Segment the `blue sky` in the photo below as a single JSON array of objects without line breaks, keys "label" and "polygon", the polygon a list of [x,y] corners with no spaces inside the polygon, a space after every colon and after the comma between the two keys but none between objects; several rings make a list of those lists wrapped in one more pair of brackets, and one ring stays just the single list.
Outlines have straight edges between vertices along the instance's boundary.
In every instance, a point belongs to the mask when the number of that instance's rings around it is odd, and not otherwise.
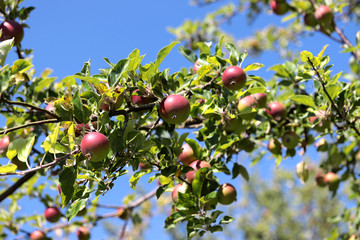
[{"label": "blue sky", "polygon": [[[85,0],[38,0],[36,1],[24,1],[25,6],[34,5],[35,9],[26,23],[31,27],[25,30],[25,35],[22,44],[24,48],[30,48],[34,49],[33,62],[38,75],[46,68],[53,69],[53,76],[62,78],[80,71],[84,62],[91,59],[92,67],[92,74],[97,74],[99,68],[108,67],[102,58],[107,57],[113,62],[126,58],[131,51],[137,48],[146,56],[143,63],[153,61],[160,49],[167,45],[173,40],[173,36],[167,31],[167,27],[177,27],[186,19],[202,19],[206,13],[215,10],[218,6],[230,2],[225,0],[219,3],[200,8],[190,5],[190,0],[180,1],[158,0],[154,1],[136,0],[130,1],[108,0],[103,1]],[[303,45],[298,48],[318,53],[325,44],[331,44],[326,52],[332,59],[336,59],[335,72],[349,69],[347,63],[348,55],[341,56],[339,45],[323,35],[316,33],[314,38],[305,40]],[[238,38],[249,36],[253,31],[270,23],[279,24],[282,19],[277,16],[265,15],[256,20],[250,27],[247,23],[244,16],[239,16],[233,19],[233,24],[224,27],[227,31],[232,33]],[[117,181],[113,190],[104,197],[104,203],[113,204],[121,204],[120,200],[130,191],[126,176]],[[177,71],[182,67],[189,67],[193,64],[186,60],[175,48],[162,64],[163,69],[170,67],[171,72]],[[257,59],[248,58],[245,65],[255,62],[264,63],[266,67],[255,74],[268,78],[273,73],[266,71],[270,66],[283,61],[271,53],[267,53]],[[152,239],[156,232],[158,240],[169,238],[163,231],[163,223],[166,216],[158,216],[151,224],[147,239]],[[275,168],[275,163],[266,159],[261,163],[263,168]],[[102,239],[103,233],[98,226],[92,233],[95,239]],[[16,55],[12,52],[7,59],[7,63],[11,63],[16,59]],[[353,36],[357,28],[353,26],[347,29],[349,36]],[[122,225],[121,221],[114,218],[114,224]],[[287,165],[293,169],[295,161]],[[41,213],[44,209],[39,207],[36,212]],[[155,185],[148,187],[152,189]]]}]

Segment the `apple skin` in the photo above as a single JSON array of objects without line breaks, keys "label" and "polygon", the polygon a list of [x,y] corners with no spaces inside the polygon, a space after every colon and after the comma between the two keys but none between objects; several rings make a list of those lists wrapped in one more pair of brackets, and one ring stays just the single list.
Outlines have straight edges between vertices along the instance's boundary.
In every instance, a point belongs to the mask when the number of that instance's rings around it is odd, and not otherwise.
[{"label": "apple skin", "polygon": [[192,183],[195,177],[196,173],[196,171],[202,168],[206,167],[211,168],[210,164],[208,162],[199,160],[196,160],[192,162],[188,165],[194,169],[194,171],[190,171],[186,173],[186,177],[189,183]]},{"label": "apple skin", "polygon": [[159,111],[160,115],[163,120],[169,124],[179,124],[183,122],[189,117],[190,111],[190,104],[188,100],[184,97],[180,95],[170,95],[161,101]]},{"label": "apple skin", "polygon": [[317,173],[315,178],[316,182],[319,187],[325,187],[326,185],[325,181],[324,180],[325,174],[321,172],[320,172],[318,173]]},{"label": "apple skin", "polygon": [[80,226],[77,231],[76,234],[78,238],[78,240],[89,240],[90,238],[90,234],[89,230],[85,227],[84,226]]},{"label": "apple skin", "polygon": [[286,13],[288,11],[289,7],[285,0],[272,0],[270,4],[270,6],[273,12],[277,15],[282,15]]},{"label": "apple skin", "polygon": [[290,131],[291,132],[285,132],[283,136],[282,137],[282,143],[285,147],[289,149],[293,149],[298,145],[300,137],[294,132]]},{"label": "apple skin", "polygon": [[325,174],[324,179],[324,183],[328,185],[330,185],[335,184],[339,182],[339,178],[337,174],[332,172],[329,172]]},{"label": "apple skin", "polygon": [[3,41],[9,39],[14,38],[14,41],[15,45],[18,45],[22,40],[24,36],[24,31],[22,26],[17,22],[13,20],[9,20],[2,22],[0,25],[0,29],[2,30],[2,34],[0,40],[1,41]]},{"label": "apple skin", "polygon": [[304,24],[307,26],[311,27],[315,27],[318,23],[318,22],[313,13],[305,13],[304,18]]},{"label": "apple skin", "polygon": [[[248,111],[252,108],[262,108],[266,106],[267,98],[267,97],[266,93],[256,93],[247,96],[239,100],[237,107],[237,108],[239,112]],[[258,112],[251,112],[247,114],[241,114],[240,117],[246,120],[250,120],[256,117],[257,113]]]},{"label": "apple skin", "polygon": [[93,132],[86,134],[82,140],[80,145],[81,149],[81,152],[85,157],[88,153],[90,156],[90,161],[95,162],[101,161],[106,157],[108,153],[110,148],[110,144],[108,138],[104,135],[102,133],[96,132]]},{"label": "apple skin", "polygon": [[228,205],[232,203],[236,200],[237,193],[235,187],[232,185],[228,183],[225,183],[221,185],[217,193],[218,198],[218,202],[223,205]]},{"label": "apple skin", "polygon": [[33,240],[46,240],[47,238],[44,232],[43,232],[39,230],[37,230],[33,231],[30,235],[30,239]]},{"label": "apple skin", "polygon": [[322,119],[312,128],[315,130],[319,132],[323,132],[330,127],[330,121],[325,117],[321,116],[323,114],[316,114],[319,116],[313,116],[309,117],[309,120],[312,124],[313,123],[320,117]]},{"label": "apple skin", "polygon": [[179,156],[179,158],[180,162],[184,165],[188,165],[192,162],[196,160],[196,156],[195,158],[193,150],[191,147],[191,146],[186,143],[182,146],[183,151],[182,152]]},{"label": "apple skin", "polygon": [[276,121],[281,121],[285,119],[286,117],[286,109],[284,105],[282,103],[278,102],[270,102],[268,105],[267,113],[273,117]]},{"label": "apple skin", "polygon": [[278,155],[276,154],[281,154],[281,146],[280,142],[276,139],[270,139],[268,145],[268,150],[272,153]]},{"label": "apple skin", "polygon": [[[133,95],[131,96],[132,100],[132,104],[135,105],[143,105],[151,103],[156,101],[158,99],[155,96],[151,95],[147,96],[141,93],[138,94],[140,95]],[[133,92],[134,93],[139,92],[139,89],[138,89]]]},{"label": "apple skin", "polygon": [[200,67],[198,63],[198,60],[196,60],[193,67],[194,71],[194,73],[198,73],[196,72],[198,71]]},{"label": "apple skin", "polygon": [[172,199],[175,204],[178,200],[178,193],[179,191],[182,192],[183,185],[181,184],[177,184],[174,188],[172,192]]},{"label": "apple skin", "polygon": [[9,136],[5,135],[0,141],[0,154],[5,154],[7,151],[8,147],[10,143],[10,139]]},{"label": "apple skin", "polygon": [[224,86],[225,87],[230,90],[238,90],[244,87],[246,82],[247,77],[246,74],[243,69],[237,66],[232,66],[230,67],[229,67],[223,72],[222,77],[222,82]]},{"label": "apple skin", "polygon": [[[45,109],[50,112],[55,114],[55,108],[53,104],[49,103],[49,105],[48,103]],[[45,113],[47,114],[45,114],[48,119],[53,119],[54,117],[49,114]]]},{"label": "apple skin", "polygon": [[140,162],[139,164],[139,168],[142,170],[150,169],[153,167],[149,164],[143,163]]},{"label": "apple skin", "polygon": [[54,223],[57,222],[60,218],[62,214],[61,214],[60,210],[56,207],[51,207],[47,208],[44,212],[44,215],[47,221],[52,222],[50,223]]},{"label": "apple skin", "polygon": [[315,11],[314,15],[317,21],[323,24],[328,24],[332,22],[334,15],[332,11],[329,7],[325,5],[320,5]]}]

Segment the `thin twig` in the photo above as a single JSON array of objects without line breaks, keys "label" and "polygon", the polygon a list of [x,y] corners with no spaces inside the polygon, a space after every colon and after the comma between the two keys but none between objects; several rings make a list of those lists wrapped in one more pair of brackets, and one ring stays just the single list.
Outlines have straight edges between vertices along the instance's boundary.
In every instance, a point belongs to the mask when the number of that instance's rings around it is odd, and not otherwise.
[{"label": "thin twig", "polygon": [[10,132],[24,128],[26,128],[30,126],[40,125],[50,123],[55,123],[61,121],[57,119],[47,119],[49,120],[44,120],[33,122],[32,122],[22,125],[11,128],[1,131],[0,130],[0,135],[6,134]]},{"label": "thin twig", "polygon": [[0,196],[0,202],[1,202],[5,199],[12,194],[20,187],[26,182],[33,177],[36,173],[37,172],[30,172],[22,177],[15,183],[10,187],[3,192]]}]

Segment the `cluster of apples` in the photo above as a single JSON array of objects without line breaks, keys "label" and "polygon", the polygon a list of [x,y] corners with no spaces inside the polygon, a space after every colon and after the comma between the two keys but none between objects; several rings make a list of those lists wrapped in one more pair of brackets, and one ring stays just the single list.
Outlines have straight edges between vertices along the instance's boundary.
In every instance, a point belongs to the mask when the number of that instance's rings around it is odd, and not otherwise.
[{"label": "cluster of apples", "polygon": [[[326,34],[330,34],[334,31],[333,22],[334,14],[330,8],[326,5],[320,5],[314,10],[316,11],[310,10],[304,13],[304,24],[313,28],[317,26],[318,25],[320,25],[320,31],[324,32]],[[291,7],[287,4],[286,0],[273,0],[270,2],[270,6],[273,12],[278,15],[282,15],[288,12],[290,8]]]},{"label": "cluster of apples", "polygon": [[[194,170],[186,173],[186,178],[187,182],[191,184],[195,177],[197,171],[202,168],[211,168],[211,165],[206,161],[202,161],[197,159],[194,155],[194,151],[189,144],[185,143],[182,147],[183,150],[179,157],[180,162],[184,165],[187,165],[194,169]],[[228,205],[232,203],[236,200],[237,193],[235,187],[229,183],[223,183],[217,191],[217,199],[219,203],[224,205]],[[174,187],[172,194],[172,199],[175,204],[178,200],[178,193],[179,191],[183,193],[186,191],[186,186],[181,183]]]}]

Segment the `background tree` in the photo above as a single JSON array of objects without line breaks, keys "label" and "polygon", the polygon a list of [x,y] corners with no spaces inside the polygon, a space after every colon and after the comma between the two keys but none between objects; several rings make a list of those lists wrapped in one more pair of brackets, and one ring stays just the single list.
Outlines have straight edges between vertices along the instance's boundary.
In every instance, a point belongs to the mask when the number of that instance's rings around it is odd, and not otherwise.
[{"label": "background tree", "polygon": [[[221,6],[215,13],[211,13],[202,21],[187,21],[181,26],[170,30],[183,45],[178,49],[194,66],[174,72],[162,66],[165,58],[180,42],[171,43],[159,51],[154,61],[146,63],[138,48],[115,63],[106,58],[107,66],[94,74],[89,60],[79,72],[57,81],[46,70],[37,78],[29,55],[33,50],[22,48],[23,28],[34,8],[21,6],[22,1],[0,1],[0,11],[3,16],[0,62],[2,66],[0,83],[2,112],[7,124],[0,132],[3,136],[0,143],[1,152],[7,160],[0,168],[4,189],[0,195],[0,201],[5,203],[0,216],[2,236],[16,235],[20,238],[43,239],[78,235],[78,239],[89,239],[93,228],[104,219],[121,218],[124,222],[120,231],[116,231],[108,224],[104,225],[107,230],[116,234],[119,239],[141,237],[152,213],[149,209],[155,202],[149,200],[156,196],[158,206],[167,207],[169,214],[165,221],[165,228],[172,228],[181,222],[185,225],[187,238],[222,232],[234,219],[236,212],[227,215],[220,211],[236,204],[255,199],[267,210],[252,219],[240,210],[239,222],[255,221],[251,224],[242,224],[240,228],[248,239],[260,237],[287,238],[283,223],[292,223],[292,233],[298,233],[300,239],[326,236],[322,227],[332,228],[330,238],[357,239],[359,226],[357,202],[358,194],[358,141],[360,134],[358,119],[359,86],[359,33],[351,33],[352,38],[347,37],[344,30],[347,24],[356,24],[359,17],[359,4],[355,1],[242,1]],[[277,166],[291,158],[296,159],[296,176],[314,189],[315,182],[322,193],[308,199],[312,192],[303,187],[300,207],[283,196],[289,193],[296,196],[300,190],[293,184],[293,178],[287,176],[288,191],[281,187],[276,189],[253,182],[257,175],[247,170],[251,167],[235,156],[249,157],[251,164],[262,163],[264,158],[271,156]],[[305,36],[320,32],[340,45],[349,59],[351,73],[333,72],[333,59],[326,55],[327,45],[322,43],[315,55],[310,49],[295,52],[291,46],[300,42]],[[267,26],[247,39],[237,40],[223,31],[220,27],[242,14],[247,14],[249,23],[268,13],[288,23],[279,27]],[[124,179],[127,172],[130,176],[129,183],[133,191],[139,182],[158,183],[155,189],[147,193],[127,195],[123,204],[106,205],[101,203],[102,198],[113,190],[117,179]],[[247,57],[249,53],[255,56],[267,50],[275,50],[284,58],[282,63],[269,67],[275,76],[264,77],[257,73],[265,66],[257,61],[252,63]],[[318,197],[324,204],[319,218],[308,214],[309,221],[320,224],[303,235],[301,230],[312,227],[295,213],[304,213],[318,204]],[[343,200],[345,209],[339,213],[336,209],[337,201],[323,198],[325,186],[334,198],[343,187],[349,192]],[[44,213],[21,214],[20,207],[33,201],[40,202],[46,209]],[[239,187],[230,178],[236,179],[240,176],[249,182],[249,196],[240,195]],[[13,47],[19,59],[10,65],[5,65],[7,55]],[[199,5],[214,4],[218,1],[194,1]],[[113,212],[99,213],[100,208],[113,208]],[[327,205],[336,210],[335,215],[327,213]],[[316,160],[319,153],[325,153],[322,162]],[[316,163],[316,173],[308,168]],[[54,225],[42,227],[45,220]],[[283,184],[282,180],[275,180],[275,186]],[[264,228],[264,224],[272,226],[271,231]],[[312,155],[311,160],[300,156]]]}]

